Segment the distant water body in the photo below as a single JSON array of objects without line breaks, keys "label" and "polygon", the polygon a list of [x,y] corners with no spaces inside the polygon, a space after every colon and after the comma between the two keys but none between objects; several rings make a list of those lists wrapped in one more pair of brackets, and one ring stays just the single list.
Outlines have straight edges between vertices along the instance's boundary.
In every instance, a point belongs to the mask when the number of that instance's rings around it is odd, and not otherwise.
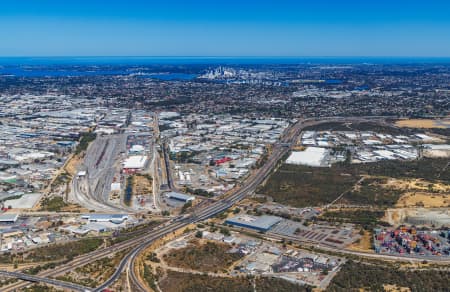
[{"label": "distant water body", "polygon": [[374,64],[416,64],[425,63],[429,64],[438,63],[450,63],[450,57],[348,57],[0,57],[0,66],[22,66],[27,65],[31,66],[72,65],[89,65],[89,66],[102,65],[178,65],[200,64],[207,65],[228,65],[275,64],[361,64],[365,63]]},{"label": "distant water body", "polygon": [[[57,65],[50,65],[44,69],[40,66],[24,65],[17,65],[15,66],[6,66],[3,68],[0,67],[0,76],[29,77],[77,77],[100,76],[134,75],[140,71],[126,70],[105,69],[89,70],[83,70],[83,67],[77,67],[73,69],[63,69],[56,67]],[[197,74],[175,73],[159,73],[157,74],[138,74],[138,78],[148,78],[166,81],[179,80],[190,80],[194,79],[198,76]],[[53,70],[51,66],[55,66]],[[88,69],[92,67],[84,67]]]},{"label": "distant water body", "polygon": [[[354,57],[244,57],[0,57],[0,76],[33,77],[65,77],[123,75],[137,74],[142,73],[139,68],[127,68],[127,67],[168,65],[166,66],[181,66],[186,65],[213,66],[226,65],[224,66],[241,65],[291,65],[300,64],[323,65],[389,64],[450,64],[450,58],[418,58]],[[178,72],[173,72],[169,73],[143,74],[139,77],[156,79],[168,81],[173,80],[190,80],[196,78],[198,75]],[[329,80],[328,82],[333,84],[340,83],[340,80]]]},{"label": "distant water body", "polygon": [[[76,69],[70,70],[45,68],[45,69],[40,68],[41,65],[37,66],[29,65],[22,65],[10,66],[6,65],[5,68],[0,68],[0,76],[32,77],[75,77],[88,76],[111,75],[126,75],[131,73],[124,70],[100,70],[90,71],[81,69]],[[25,68],[21,66],[30,66]]]},{"label": "distant water body", "polygon": [[194,79],[199,75],[195,74],[175,73],[164,73],[160,74],[154,74],[142,75],[139,77],[144,78],[148,78],[161,80],[165,81],[178,80],[190,80]]}]

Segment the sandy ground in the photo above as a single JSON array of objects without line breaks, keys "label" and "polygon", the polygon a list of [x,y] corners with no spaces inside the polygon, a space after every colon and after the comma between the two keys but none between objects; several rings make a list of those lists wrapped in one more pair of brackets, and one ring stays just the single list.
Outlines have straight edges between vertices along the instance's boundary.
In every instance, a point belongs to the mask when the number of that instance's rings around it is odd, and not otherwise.
[{"label": "sandy ground", "polygon": [[405,219],[408,208],[412,210],[419,207],[424,208],[445,208],[450,207],[450,185],[442,183],[432,183],[428,181],[420,179],[399,179],[389,178],[386,184],[382,185],[383,187],[400,190],[404,192],[396,204],[394,209],[388,210],[382,220],[383,220],[392,224],[397,224]]},{"label": "sandy ground", "polygon": [[427,217],[430,216],[435,217],[438,213],[440,216],[444,215],[448,208],[423,208],[413,206],[415,207],[397,208],[390,208],[385,211],[385,215],[382,220],[391,224],[392,225],[396,225],[404,223],[408,216],[425,216]]},{"label": "sandy ground", "polygon": [[433,150],[427,149],[423,151],[423,152],[424,157],[437,158],[446,158],[450,157],[450,151],[446,150]]},{"label": "sandy ground", "polygon": [[444,207],[450,207],[450,194],[444,194],[422,193],[407,193],[402,196],[399,200],[396,205],[398,207],[409,207],[422,206],[427,208]]},{"label": "sandy ground", "polygon": [[371,233],[368,231],[364,231],[364,235],[363,235],[358,243],[355,243],[349,246],[349,249],[357,251],[368,252],[374,253],[373,252],[371,241]]},{"label": "sandy ground", "polygon": [[396,125],[400,127],[419,128],[446,128],[450,127],[450,120],[445,119],[445,120],[420,119],[419,119],[411,119],[407,120],[400,120],[396,122]]},{"label": "sandy ground", "polygon": [[[143,268],[142,264],[147,261],[146,260],[147,256],[151,253],[159,249],[164,246],[169,242],[174,240],[179,237],[184,235],[186,236],[188,235],[183,232],[187,229],[192,229],[193,231],[196,227],[196,225],[192,224],[191,224],[186,227],[181,228],[155,241],[148,247],[142,252],[138,255],[137,259],[136,272],[140,274],[141,276],[142,272],[141,269]],[[142,284],[150,291],[154,291],[145,283],[143,283],[142,279],[140,279]],[[153,266],[155,263],[152,262],[151,265]],[[159,258],[159,253],[158,256]]]},{"label": "sandy ground", "polygon": [[450,192],[450,185],[445,184],[441,183],[432,183],[428,181],[420,179],[398,179],[390,178],[384,186],[386,187],[393,188],[400,190],[411,191],[418,191],[429,192],[431,188],[435,192],[440,192],[445,193]]},{"label": "sandy ground", "polygon": [[152,194],[152,182],[147,179],[146,177],[140,175],[136,175],[134,176],[133,189],[133,195],[148,195]]},{"label": "sandy ground", "polygon": [[65,167],[65,169],[69,174],[73,176],[76,174],[78,166],[79,166],[82,161],[82,157],[79,156],[79,155],[75,155],[70,157]]},{"label": "sandy ground", "polygon": [[411,289],[407,287],[399,287],[395,285],[385,284],[384,286],[383,284],[384,291],[389,292],[407,292],[411,291]]},{"label": "sandy ground", "polygon": [[89,209],[85,208],[82,207],[77,204],[70,204],[67,206],[62,208],[61,211],[66,212],[71,212],[88,213],[89,211]]},{"label": "sandy ground", "polygon": [[431,182],[419,179],[396,179],[390,178],[384,186],[387,188],[392,188],[405,191],[398,201],[396,207],[402,208],[403,207],[414,207],[419,206],[428,208],[441,207],[446,207],[450,206],[450,185],[441,183],[431,183]]}]

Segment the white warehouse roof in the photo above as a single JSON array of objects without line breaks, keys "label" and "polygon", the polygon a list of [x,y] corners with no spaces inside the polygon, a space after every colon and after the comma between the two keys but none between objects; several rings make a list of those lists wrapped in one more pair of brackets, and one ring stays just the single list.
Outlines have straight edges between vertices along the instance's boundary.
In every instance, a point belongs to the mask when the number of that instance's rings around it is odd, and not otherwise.
[{"label": "white warehouse roof", "polygon": [[130,149],[129,151],[132,152],[141,152],[145,150],[144,147],[145,146],[139,145],[133,145]]},{"label": "white warehouse roof", "polygon": [[307,165],[310,166],[326,166],[326,162],[325,164],[324,161],[328,153],[328,149],[317,147],[308,147],[303,151],[293,151],[286,161],[287,164]]},{"label": "white warehouse roof", "polygon": [[124,163],[124,168],[131,169],[139,169],[144,167],[146,163],[147,159],[147,156],[131,156],[127,158]]}]

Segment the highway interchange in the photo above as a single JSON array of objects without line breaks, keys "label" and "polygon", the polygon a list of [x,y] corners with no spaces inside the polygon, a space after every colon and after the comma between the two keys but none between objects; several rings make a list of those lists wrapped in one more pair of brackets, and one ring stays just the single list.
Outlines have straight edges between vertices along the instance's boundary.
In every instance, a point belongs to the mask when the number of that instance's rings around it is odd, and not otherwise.
[{"label": "highway interchange", "polygon": [[[38,282],[39,281],[66,288],[72,289],[76,291],[87,291],[101,291],[110,286],[120,277],[123,272],[127,270],[134,290],[132,291],[146,291],[137,273],[135,265],[136,259],[141,253],[156,240],[176,231],[190,224],[208,219],[226,210],[247,196],[253,193],[256,189],[267,177],[276,166],[279,161],[291,148],[295,143],[298,136],[305,127],[333,121],[360,121],[378,119],[373,117],[363,118],[339,118],[315,120],[302,120],[292,125],[285,132],[280,142],[274,145],[273,149],[266,163],[253,174],[244,181],[241,186],[237,187],[228,194],[216,201],[209,201],[208,204],[199,204],[197,208],[190,214],[174,218],[170,221],[150,229],[141,235],[106,248],[103,248],[90,253],[79,256],[69,263],[58,266],[56,269],[43,271],[31,279],[26,274],[20,273],[9,274],[9,276],[28,281]],[[131,249],[121,261],[112,276],[100,286],[95,289],[79,286],[67,287],[73,284],[60,281],[51,283],[48,280],[54,281],[51,277],[62,274],[75,268],[80,267],[96,260],[127,249]],[[20,281],[3,287],[2,291],[18,291],[30,284]],[[352,252],[345,250],[330,250],[362,256],[377,257],[378,259],[381,255],[359,252]],[[98,179],[101,173],[95,173],[91,175],[93,179]],[[389,259],[396,259],[391,256],[383,256]],[[281,239],[271,234],[270,237],[277,239]],[[5,275],[6,272],[1,272]],[[79,187],[75,185],[72,187]]]},{"label": "highway interchange", "polygon": [[[59,266],[57,271],[53,270],[45,271],[38,275],[46,278],[58,275],[70,270],[111,254],[128,248],[134,246],[133,250],[124,257],[113,275],[95,291],[100,291],[111,284],[117,279],[127,266],[133,263],[138,254],[155,240],[192,223],[207,219],[229,208],[236,202],[240,200],[248,194],[255,190],[258,185],[265,179],[277,162],[289,149],[287,143],[294,143],[296,137],[301,129],[300,125],[306,126],[310,124],[305,124],[297,123],[287,131],[281,142],[275,146],[271,155],[266,164],[261,168],[252,176],[247,179],[242,186],[228,196],[219,200],[194,211],[194,214],[188,217],[184,216],[180,216],[172,220],[169,224],[156,229],[144,235],[101,250],[96,251],[79,257],[67,264]],[[6,286],[4,291],[15,291],[26,286],[26,283],[15,283],[9,286]],[[134,285],[139,287],[141,285],[134,273],[134,269],[130,269],[132,281],[135,278]]]}]

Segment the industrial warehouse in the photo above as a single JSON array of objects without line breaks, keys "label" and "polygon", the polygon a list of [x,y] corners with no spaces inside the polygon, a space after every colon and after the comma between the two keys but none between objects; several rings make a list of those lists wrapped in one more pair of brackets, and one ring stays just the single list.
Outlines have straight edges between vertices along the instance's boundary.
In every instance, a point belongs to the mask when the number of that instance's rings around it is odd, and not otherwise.
[{"label": "industrial warehouse", "polygon": [[195,200],[195,196],[188,195],[176,192],[168,192],[167,194],[166,192],[166,197],[170,199],[172,199],[180,201],[187,203],[187,202],[191,202]]},{"label": "industrial warehouse", "polygon": [[282,218],[274,216],[270,216],[266,215],[255,217],[257,216],[244,215],[240,215],[235,217],[227,219],[224,223],[235,226],[249,228],[264,232],[268,231],[272,227],[276,224],[283,220]]}]

